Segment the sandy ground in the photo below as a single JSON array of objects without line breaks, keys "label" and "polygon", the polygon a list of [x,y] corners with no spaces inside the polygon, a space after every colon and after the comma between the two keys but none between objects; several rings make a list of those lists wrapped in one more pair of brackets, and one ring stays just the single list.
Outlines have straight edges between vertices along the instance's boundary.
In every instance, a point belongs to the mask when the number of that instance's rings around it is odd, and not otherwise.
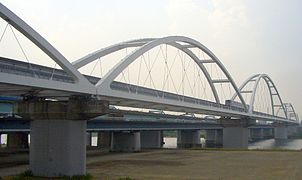
[{"label": "sandy ground", "polygon": [[[88,173],[92,174],[95,179],[116,179],[128,177],[135,179],[212,179],[281,179],[302,179],[302,152],[298,152],[250,151],[213,151],[191,150],[166,149],[160,150],[145,151],[138,153],[107,153],[95,151],[88,151],[87,168]],[[28,165],[24,161],[28,156],[25,152],[7,156],[0,155],[0,176],[18,173],[28,169]],[[8,161],[20,162],[14,165]]]}]

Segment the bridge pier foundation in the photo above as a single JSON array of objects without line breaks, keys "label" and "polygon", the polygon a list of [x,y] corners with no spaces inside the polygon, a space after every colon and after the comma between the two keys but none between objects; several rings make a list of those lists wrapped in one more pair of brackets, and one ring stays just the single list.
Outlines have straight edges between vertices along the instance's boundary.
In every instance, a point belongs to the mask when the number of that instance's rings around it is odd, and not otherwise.
[{"label": "bridge pier foundation", "polygon": [[124,132],[113,132],[112,135],[111,142],[111,146],[110,151],[115,152],[137,152],[141,150],[141,143],[140,136],[140,132],[126,131]]},{"label": "bridge pier foundation", "polygon": [[223,135],[223,131],[220,129],[208,129],[210,130],[206,130],[206,147],[222,147]]},{"label": "bridge pier foundation", "polygon": [[109,149],[108,150],[110,149],[111,140],[111,136],[112,132],[110,131],[101,131],[96,134],[98,134],[97,139],[97,147],[105,149]]},{"label": "bridge pier foundation", "polygon": [[163,132],[161,131],[140,131],[141,147],[142,148],[162,148],[163,144]]},{"label": "bridge pier foundation", "polygon": [[248,148],[248,141],[249,131],[248,126],[255,124],[255,120],[243,119],[221,119],[220,122],[224,128],[223,129],[223,148]]},{"label": "bridge pier foundation", "polygon": [[23,101],[18,104],[18,112],[22,117],[30,119],[31,141],[30,147],[29,162],[30,169],[35,176],[48,177],[55,177],[64,175],[69,176],[86,174],[86,142],[87,138],[86,129],[86,120],[103,114],[106,106],[104,102],[84,97],[80,97],[72,97],[67,101],[49,101],[43,100]]},{"label": "bridge pier foundation", "polygon": [[177,147],[180,148],[188,148],[197,147],[201,147],[200,135],[200,131],[198,130],[180,130],[178,131],[177,140]]},{"label": "bridge pier foundation", "polygon": [[279,127],[275,127],[274,132],[274,138],[278,140],[287,139],[288,137],[287,127],[285,126],[277,126]]},{"label": "bridge pier foundation", "polygon": [[28,133],[26,132],[15,132],[13,133],[8,133],[7,136],[7,147],[10,148],[29,148],[28,139]]}]

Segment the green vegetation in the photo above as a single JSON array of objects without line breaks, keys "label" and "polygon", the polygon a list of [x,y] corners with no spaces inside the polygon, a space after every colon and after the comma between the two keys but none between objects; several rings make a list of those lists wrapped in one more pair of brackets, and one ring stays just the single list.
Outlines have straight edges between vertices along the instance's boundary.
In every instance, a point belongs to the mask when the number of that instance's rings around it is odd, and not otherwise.
[{"label": "green vegetation", "polygon": [[119,180],[135,180],[135,179],[128,177],[124,177],[126,178],[119,178]]},{"label": "green vegetation", "polygon": [[[163,131],[163,136],[166,137],[177,137],[177,131]],[[200,137],[203,138],[205,138],[205,131],[201,131]]]},{"label": "green vegetation", "polygon": [[298,131],[300,132],[295,133],[295,134],[290,136],[289,138],[292,139],[302,139],[302,132]]},{"label": "green vegetation", "polygon": [[177,131],[163,131],[163,136],[166,137],[177,137]]},{"label": "green vegetation", "polygon": [[[26,171],[15,176],[2,178],[5,180],[35,180],[48,179],[50,178],[39,177],[33,176],[33,174],[30,170],[26,170]],[[53,178],[53,179],[60,180],[89,180],[93,179],[91,175],[89,174],[85,174],[87,175],[81,175],[69,176],[65,176]],[[1,180],[1,176],[0,179]]]}]

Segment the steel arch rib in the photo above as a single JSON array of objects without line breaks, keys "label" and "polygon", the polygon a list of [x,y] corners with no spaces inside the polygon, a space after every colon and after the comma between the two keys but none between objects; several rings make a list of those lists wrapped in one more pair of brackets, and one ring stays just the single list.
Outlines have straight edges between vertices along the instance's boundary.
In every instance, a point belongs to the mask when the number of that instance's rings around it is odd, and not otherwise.
[{"label": "steel arch rib", "polygon": [[96,60],[97,59],[115,52],[126,48],[133,47],[139,47],[155,39],[153,38],[143,38],[145,39],[140,39],[127,41],[116,44],[113,45],[96,51],[81,58],[77,60],[72,63],[74,67],[78,69]]},{"label": "steel arch rib", "polygon": [[[282,107],[284,107],[285,107],[286,111],[286,113],[290,112],[289,108],[290,110],[291,108],[291,112],[294,113],[295,117],[295,120],[298,121],[299,121],[299,118],[295,111],[295,110],[292,104],[290,103],[284,103]],[[278,113],[281,108],[281,107],[280,107],[277,112],[277,115]],[[290,116],[289,117],[290,119]]]},{"label": "steel arch rib", "polygon": [[[249,82],[250,82],[255,78],[261,74],[257,74],[255,75],[254,75],[250,77],[245,81],[244,82],[239,88],[240,94],[242,90]],[[235,100],[235,98],[236,98],[238,94],[236,93],[232,96],[231,100]]]},{"label": "steel arch rib", "polygon": [[[80,68],[94,61],[99,58],[115,52],[125,48],[132,47],[138,47],[143,45],[151,41],[156,39],[154,38],[147,38],[145,39],[131,40],[113,45],[94,52],[81,58],[73,63],[74,66],[79,69]],[[202,71],[206,77],[209,84],[211,88],[216,102],[220,103],[219,97],[217,91],[207,70],[202,63],[198,63],[199,59],[193,52],[186,48],[183,48],[183,44],[182,46],[181,44],[174,42],[168,44],[178,49],[183,51],[188,55],[195,61]]]},{"label": "steel arch rib", "polygon": [[[249,104],[249,112],[252,113],[254,108],[255,97],[258,86],[261,79],[265,80],[266,83],[269,89],[269,93],[270,93],[272,107],[273,111],[271,112],[274,112],[273,96],[271,90],[271,88],[274,88],[278,97],[279,100],[282,106],[282,107],[287,119],[287,117],[286,112],[284,106],[283,108],[283,103],[279,93],[276,87],[270,77],[266,74],[258,74],[254,75],[249,78],[240,86],[239,90],[241,91],[247,84],[253,80],[255,80],[255,83],[253,87],[252,93]],[[237,95],[235,93],[232,98],[233,101],[235,99]],[[272,87],[270,87],[269,83],[273,84],[272,85]],[[256,78],[258,79],[255,79]]]},{"label": "steel arch rib", "polygon": [[[168,36],[170,37],[159,38],[161,39],[156,39],[146,44],[138,49],[128,56],[123,59],[117,64],[96,84],[98,91],[107,90],[109,90],[111,82],[127,67],[140,56],[153,48],[162,44],[172,44],[178,42],[182,42],[190,44],[202,50],[210,57],[211,57],[223,72],[230,82],[238,95],[246,111],[247,111],[247,107],[245,102],[240,93],[235,83],[228,72],[216,56],[207,48],[203,45],[197,41],[194,40],[187,37],[179,36]],[[182,51],[184,51],[183,48]]]},{"label": "steel arch rib", "polygon": [[60,52],[56,49],[45,39],[31,27],[20,18],[7,8],[1,3],[0,4],[0,17],[9,23],[32,42],[44,52],[52,59],[74,79],[76,83],[80,84],[84,86],[93,88],[92,84],[78,71],[72,65]]}]

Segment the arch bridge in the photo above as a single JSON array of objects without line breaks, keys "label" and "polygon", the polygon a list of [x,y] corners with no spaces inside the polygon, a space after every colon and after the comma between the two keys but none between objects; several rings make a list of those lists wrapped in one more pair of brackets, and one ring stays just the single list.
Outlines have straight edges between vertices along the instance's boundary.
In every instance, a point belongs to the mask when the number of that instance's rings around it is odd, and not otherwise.
[{"label": "arch bridge", "polygon": [[[137,108],[156,109],[161,112],[166,111],[181,112],[187,115],[197,114],[220,117],[224,126],[223,135],[223,147],[247,147],[247,126],[256,120],[262,120],[284,125],[299,125],[299,120],[293,106],[289,103],[284,103],[276,86],[270,77],[265,74],[258,74],[249,78],[238,88],[234,80],[223,64],[214,53],[201,43],[188,37],[180,36],[172,36],[160,38],[146,38],[122,42],[93,52],[71,63],[43,37],[25,22],[6,7],[0,3],[0,17],[8,23],[0,40],[8,27],[16,29],[54,61],[61,69],[52,68],[38,64],[0,57],[0,96],[22,96],[29,98],[35,97],[33,101],[24,101],[18,105],[18,111],[31,118],[31,134],[30,167],[35,175],[43,176],[72,175],[85,174],[85,146],[86,120],[96,117],[105,112],[109,105],[114,105]],[[80,69],[102,60],[107,56],[114,55],[121,51],[130,48],[135,49],[124,56],[102,77],[82,74]],[[173,92],[166,88],[166,81],[171,78],[171,67],[168,67],[168,56],[162,50],[162,46],[174,48],[179,57],[182,68],[178,70],[181,75],[180,87],[176,88],[172,79]],[[145,72],[150,80],[150,86],[144,86],[139,83],[122,82],[116,79],[120,76],[125,78],[123,73],[132,65],[141,60],[147,67]],[[164,83],[162,88],[155,88],[157,83],[150,76],[153,66],[158,61],[154,60],[147,63],[145,59],[148,53],[157,48],[160,50],[158,54],[162,53],[165,67],[164,75],[158,74],[157,77],[164,76]],[[270,99],[271,110],[266,112],[258,111],[255,104],[258,90],[262,81],[266,84]],[[212,99],[204,98],[195,94],[200,88],[195,85],[196,80],[195,71],[204,77],[203,83],[209,87]],[[200,141],[198,132],[181,133],[182,139],[192,139]],[[218,89],[226,84],[234,95],[229,97],[223,97]],[[194,86],[188,84],[191,90],[191,95],[185,94],[185,81],[193,78]],[[126,136],[132,138],[130,142],[135,144],[139,136],[136,132]],[[117,133],[115,142],[125,143],[124,139]],[[214,76],[210,67],[215,66],[220,75]],[[190,62],[197,68],[192,71],[187,71]],[[280,127],[277,132],[283,137],[285,131]],[[189,64],[185,62],[184,56],[188,58]],[[250,94],[249,100],[243,97]],[[206,56],[201,59],[200,52]],[[193,76],[187,75],[193,72]],[[206,94],[205,90],[202,94]]]},{"label": "arch bridge", "polygon": [[[44,52],[60,66],[62,70],[49,68],[34,64],[29,65],[26,63],[19,62],[3,58],[1,60],[1,73],[0,80],[2,88],[1,95],[20,95],[29,94],[35,91],[35,96],[48,97],[56,98],[57,97],[76,95],[80,94],[93,96],[103,100],[109,101],[109,104],[133,107],[147,107],[151,109],[156,109],[192,113],[206,114],[227,117],[246,118],[295,123],[297,120],[296,115],[288,117],[285,107],[275,85],[268,75],[262,74],[255,75],[250,78],[239,88],[227,70],[219,59],[206,47],[196,40],[187,37],[179,36],[172,36],[161,38],[148,38],[128,41],[120,43],[98,50],[71,63],[58,51],[40,35],[26,23],[7,8],[1,4],[0,9],[0,16],[12,26],[25,36]],[[204,75],[214,97],[214,101],[210,101],[189,96],[181,95],[136,85],[131,85],[114,81],[128,66],[150,50],[163,44],[171,46],[181,51],[190,57]],[[120,50],[135,47],[137,48],[127,56],[123,58],[102,78],[98,78],[82,74],[77,70],[103,57],[114,53]],[[264,79],[268,86],[271,97],[272,108],[272,114],[268,114],[254,111],[253,106],[254,101],[260,79]],[[228,84],[233,88],[235,93],[231,100],[233,102],[237,96],[239,100],[235,103],[241,106],[221,103],[216,84]],[[222,72],[225,78],[223,79],[214,79],[206,68],[205,64],[215,64]],[[209,59],[200,59],[193,49],[197,49],[206,54]],[[253,89],[249,91],[242,91],[246,84],[256,81]],[[248,105],[242,97],[243,93],[251,93],[252,95]],[[281,110],[287,116],[281,117],[275,113],[275,107],[280,107],[279,113]],[[279,100],[280,104],[275,104],[274,97],[276,96]]]}]

